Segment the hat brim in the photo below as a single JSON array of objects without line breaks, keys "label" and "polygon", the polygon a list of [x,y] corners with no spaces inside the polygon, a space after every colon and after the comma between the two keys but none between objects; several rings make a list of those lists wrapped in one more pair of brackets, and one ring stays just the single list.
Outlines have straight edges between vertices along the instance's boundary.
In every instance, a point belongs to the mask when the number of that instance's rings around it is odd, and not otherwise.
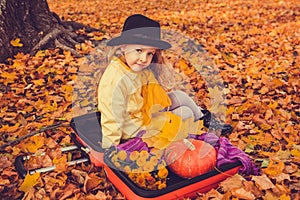
[{"label": "hat brim", "polygon": [[107,42],[107,45],[110,46],[116,46],[124,44],[137,44],[150,46],[155,47],[159,49],[167,49],[171,48],[171,44],[165,41],[152,39],[148,38],[132,37],[125,37],[121,35],[122,36],[120,36],[113,38]]}]

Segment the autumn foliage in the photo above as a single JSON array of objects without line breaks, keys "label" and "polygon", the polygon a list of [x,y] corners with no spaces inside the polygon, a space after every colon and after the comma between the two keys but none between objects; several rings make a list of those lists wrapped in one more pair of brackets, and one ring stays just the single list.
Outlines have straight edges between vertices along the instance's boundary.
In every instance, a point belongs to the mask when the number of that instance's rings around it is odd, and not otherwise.
[{"label": "autumn foliage", "polygon": [[[216,0],[202,1],[190,0],[183,3],[172,3],[168,0],[158,1],[78,1],[74,0],[64,1],[48,0],[51,11],[56,12],[63,20],[73,20],[103,30],[89,34],[93,41],[87,41],[77,46],[77,51],[86,55],[94,49],[97,42],[107,39],[120,32],[124,21],[129,14],[141,13],[160,21],[162,27],[177,31],[201,43],[218,68],[225,87],[222,92],[226,93],[226,123],[233,124],[234,132],[227,136],[233,144],[244,150],[261,169],[259,176],[244,177],[238,174],[222,182],[217,190],[212,190],[205,194],[198,194],[197,199],[299,199],[300,184],[300,126],[299,122],[300,112],[299,78],[300,72],[300,3],[296,0],[268,0],[264,1],[252,0]],[[77,155],[62,154],[60,147],[72,144],[70,137],[71,129],[68,124],[71,117],[73,89],[83,58],[74,58],[70,52],[52,49],[37,52],[34,56],[19,54],[0,65],[0,145],[21,137],[33,131],[55,123],[63,123],[61,127],[44,132],[1,150],[0,159],[0,197],[6,199],[123,199],[123,195],[117,191],[107,179],[102,168],[84,164],[68,167],[66,163]],[[46,152],[46,154],[29,160],[29,168],[57,165],[57,169],[52,172],[37,174],[21,179],[14,168],[13,163],[17,155]],[[189,77],[190,87],[197,90],[198,103],[210,109],[209,100],[211,91],[205,88],[198,75],[190,66],[181,64],[182,69]],[[22,41],[16,38],[10,42],[14,46],[22,46]],[[80,34],[85,34],[84,30],[79,30]],[[89,104],[83,100],[81,104]]]}]

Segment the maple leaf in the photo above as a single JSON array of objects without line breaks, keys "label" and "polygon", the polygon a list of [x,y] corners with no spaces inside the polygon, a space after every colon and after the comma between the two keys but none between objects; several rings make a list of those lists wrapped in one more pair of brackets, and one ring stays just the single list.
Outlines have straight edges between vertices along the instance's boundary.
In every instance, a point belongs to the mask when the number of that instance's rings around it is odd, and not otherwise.
[{"label": "maple leaf", "polygon": [[30,191],[28,190],[39,182],[40,174],[41,173],[34,173],[33,175],[27,174],[25,177],[25,178],[23,182],[19,188],[19,190],[23,191],[24,192]]},{"label": "maple leaf", "polygon": [[33,85],[40,86],[44,85],[45,81],[44,79],[40,79],[36,80],[32,80],[32,82],[35,84]]},{"label": "maple leaf", "polygon": [[215,85],[214,87],[209,87],[208,90],[213,103],[223,103],[224,101],[224,96],[225,92],[223,90],[219,89],[219,87]]},{"label": "maple leaf", "polygon": [[37,57],[44,57],[46,55],[46,51],[44,50],[40,50],[34,55]]},{"label": "maple leaf", "polygon": [[10,41],[10,44],[15,47],[22,47],[23,45],[21,42],[20,38],[16,38],[16,39]]},{"label": "maple leaf", "polygon": [[0,76],[6,79],[8,79],[6,80],[10,82],[13,81],[18,78],[17,73],[15,72],[7,73],[9,72],[2,72]]},{"label": "maple leaf", "polygon": [[67,156],[64,154],[63,156],[59,158],[55,157],[52,162],[54,162],[52,163],[56,166],[55,170],[59,172],[62,172],[66,170],[68,166],[67,161]]},{"label": "maple leaf", "polygon": [[24,145],[24,149],[25,147],[29,152],[34,153],[41,147],[45,144],[44,143],[45,138],[41,136],[35,135],[37,136],[32,136],[34,137],[30,138],[30,141]]},{"label": "maple leaf", "polygon": [[245,180],[241,175],[235,174],[235,175],[231,177],[226,179],[225,181],[221,182],[220,186],[222,187],[225,192],[230,191],[237,188],[241,188],[243,185],[243,181],[245,181]]}]

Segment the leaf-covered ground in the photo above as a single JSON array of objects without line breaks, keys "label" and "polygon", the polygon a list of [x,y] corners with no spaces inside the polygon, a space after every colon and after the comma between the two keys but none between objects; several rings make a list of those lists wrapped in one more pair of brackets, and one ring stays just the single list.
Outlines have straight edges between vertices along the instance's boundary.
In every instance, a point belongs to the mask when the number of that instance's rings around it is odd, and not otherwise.
[{"label": "leaf-covered ground", "polygon": [[[300,112],[299,78],[300,72],[300,5],[298,0],[245,0],[173,1],[165,0],[157,2],[147,1],[112,0],[108,1],[82,1],[70,0],[66,1],[48,0],[50,10],[56,12],[63,20],[73,20],[103,30],[90,34],[92,39],[100,41],[120,32],[124,21],[130,14],[141,13],[160,21],[164,28],[177,31],[201,43],[215,63],[224,82],[226,95],[226,122],[234,125],[234,132],[228,136],[231,142],[246,152],[261,169],[259,176],[244,177],[237,175],[222,182],[218,190],[213,190],[205,194],[199,194],[198,199],[274,199],[299,199],[300,183],[300,126],[299,122]],[[73,87],[76,81],[76,76],[82,60],[73,57],[70,53],[57,50],[40,51],[34,56],[19,54],[10,60],[8,64],[0,64],[0,131],[1,145],[46,126],[69,120],[72,104]],[[70,144],[70,126],[66,125],[54,130],[47,130],[37,135],[2,150],[0,156],[0,199],[125,199],[106,178],[102,169],[88,165],[81,165],[67,168],[65,164],[70,156],[61,153],[59,146],[66,146]],[[29,167],[57,165],[57,169],[52,172],[27,176],[25,180],[20,178],[13,167],[13,162],[17,155],[46,151],[46,155],[32,159]],[[94,45],[88,41],[77,48],[84,54],[94,49]],[[22,41],[13,40],[12,45],[18,46]]]}]

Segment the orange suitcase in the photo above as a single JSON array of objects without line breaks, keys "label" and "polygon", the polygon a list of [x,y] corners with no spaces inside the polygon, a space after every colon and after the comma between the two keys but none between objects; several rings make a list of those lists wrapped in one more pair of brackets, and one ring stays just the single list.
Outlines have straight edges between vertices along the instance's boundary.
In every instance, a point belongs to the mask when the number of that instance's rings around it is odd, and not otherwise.
[{"label": "orange suitcase", "polygon": [[213,188],[216,188],[220,182],[232,175],[236,174],[242,163],[238,162],[222,166],[217,170],[213,170],[207,173],[191,179],[184,179],[169,171],[166,188],[159,190],[146,190],[139,187],[129,179],[125,173],[116,169],[106,155],[100,145],[101,139],[100,112],[96,112],[76,117],[71,120],[71,126],[74,131],[72,138],[75,144],[89,155],[90,161],[97,166],[103,166],[109,179],[114,185],[127,199],[134,200],[145,200],[149,199],[154,200],[164,200],[179,199],[185,197],[195,197],[197,192],[203,193],[207,192]]}]

